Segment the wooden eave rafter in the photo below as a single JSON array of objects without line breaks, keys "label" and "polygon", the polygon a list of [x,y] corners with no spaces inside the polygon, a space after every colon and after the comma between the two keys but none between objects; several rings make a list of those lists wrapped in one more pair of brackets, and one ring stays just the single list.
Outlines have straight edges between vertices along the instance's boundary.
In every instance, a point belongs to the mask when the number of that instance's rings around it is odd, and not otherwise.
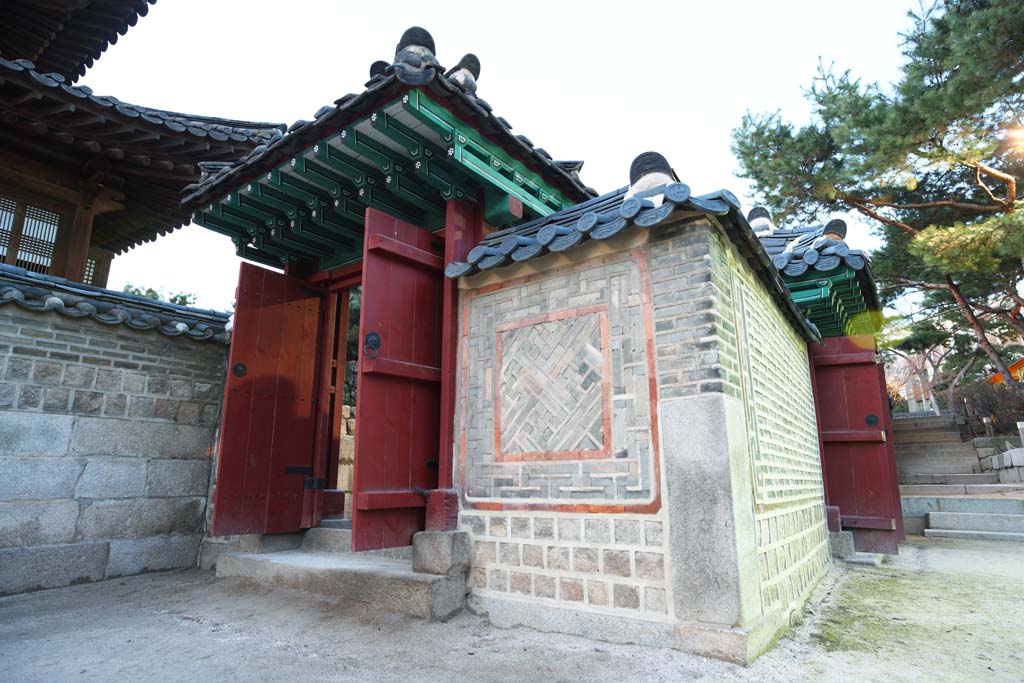
[{"label": "wooden eave rafter", "polygon": [[[231,237],[240,256],[276,266],[295,261],[314,261],[322,271],[358,260],[362,254],[361,233],[364,210],[369,206],[429,229],[441,229],[447,199],[461,199],[474,202],[479,198],[517,198],[532,218],[546,215],[573,204],[560,191],[423,92],[411,89],[345,126],[341,126],[290,159],[238,186],[235,191],[196,210],[193,220],[203,226]],[[305,246],[315,241],[316,248]]]}]

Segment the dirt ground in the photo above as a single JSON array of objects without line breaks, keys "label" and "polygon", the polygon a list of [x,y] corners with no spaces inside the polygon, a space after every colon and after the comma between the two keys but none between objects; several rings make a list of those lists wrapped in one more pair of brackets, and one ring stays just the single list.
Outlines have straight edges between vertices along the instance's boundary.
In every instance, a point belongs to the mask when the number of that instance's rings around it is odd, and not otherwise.
[{"label": "dirt ground", "polygon": [[914,538],[902,548],[899,559],[882,567],[838,566],[816,591],[801,622],[774,649],[747,668],[667,650],[617,645],[524,629],[498,630],[477,615],[463,614],[445,624],[429,624],[282,589],[269,589],[234,580],[215,581],[210,573],[195,570],[154,574],[0,599],[0,680],[7,682],[40,681],[298,681],[612,681],[815,681],[1024,681],[1024,544]]}]

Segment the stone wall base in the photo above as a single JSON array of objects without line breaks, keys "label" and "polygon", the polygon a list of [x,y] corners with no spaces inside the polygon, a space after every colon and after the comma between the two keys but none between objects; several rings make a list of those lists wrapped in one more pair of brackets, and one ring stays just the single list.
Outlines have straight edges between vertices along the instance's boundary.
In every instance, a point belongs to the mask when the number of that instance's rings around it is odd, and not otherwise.
[{"label": "stone wall base", "polygon": [[67,586],[153,571],[195,567],[201,536],[197,534],[172,534],[140,538],[7,548],[0,550],[0,595],[5,595]]},{"label": "stone wall base", "polygon": [[609,642],[670,648],[674,646],[673,625],[666,621],[651,621],[608,614],[582,611],[558,606],[508,598],[471,594],[468,603],[471,611],[485,615],[494,626],[501,628],[524,626],[545,632],[564,633]]},{"label": "stone wall base", "polygon": [[675,648],[688,653],[727,661],[746,666],[772,647],[788,628],[790,624],[792,612],[780,612],[767,615],[749,627],[743,628],[696,623],[686,623],[678,624],[675,629]]}]

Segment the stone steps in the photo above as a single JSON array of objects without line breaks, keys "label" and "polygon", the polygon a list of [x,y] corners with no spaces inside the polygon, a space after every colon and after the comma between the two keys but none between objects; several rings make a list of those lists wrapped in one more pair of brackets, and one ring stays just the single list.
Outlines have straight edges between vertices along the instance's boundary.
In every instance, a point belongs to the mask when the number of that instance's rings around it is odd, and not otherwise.
[{"label": "stone steps", "polygon": [[976,485],[968,484],[914,484],[900,486],[900,496],[945,495],[953,496],[962,495],[981,495],[1019,491],[1024,491],[1024,484],[980,484]]},{"label": "stone steps", "polygon": [[302,545],[302,550],[328,552],[351,552],[351,529],[327,528],[321,527],[308,529],[305,533]]},{"label": "stone steps", "polygon": [[942,430],[901,430],[894,433],[894,443],[898,445],[906,445],[927,443],[944,444],[942,443],[955,444],[959,444],[964,443],[959,433]]},{"label": "stone steps", "polygon": [[901,477],[904,475],[963,474],[969,475],[978,472],[979,468],[969,465],[954,463],[924,463],[920,464],[912,463],[898,463],[898,472]]},{"label": "stone steps", "polygon": [[924,496],[905,496],[901,498],[903,516],[906,533],[921,534],[928,526],[928,515],[934,513],[961,513],[1024,516],[1024,497],[1016,498],[985,496],[943,497],[923,495]]},{"label": "stone steps", "polygon": [[999,484],[999,477],[997,473],[985,473],[981,474],[973,473],[900,473],[899,479],[900,485],[912,485],[935,484],[945,485],[952,484]]},{"label": "stone steps", "polygon": [[930,512],[928,516],[928,528],[935,530],[975,531],[1024,534],[1024,514],[967,513],[939,512]]},{"label": "stone steps", "polygon": [[1024,542],[1024,533],[997,532],[991,531],[952,530],[948,529],[934,529],[926,528],[923,533],[927,537],[952,538],[959,539],[1005,541]]},{"label": "stone steps", "polygon": [[905,455],[910,456],[942,456],[946,455],[968,457],[978,460],[977,451],[972,445],[961,443],[919,443],[917,444],[895,444],[894,449],[897,456]]},{"label": "stone steps", "polygon": [[[465,577],[418,573],[413,571],[409,562],[365,553],[326,552],[304,549],[261,554],[225,553],[217,559],[217,578],[240,577],[268,585],[281,586],[374,606],[384,611],[395,612],[429,620],[444,620],[461,610],[465,600]],[[311,545],[341,543],[341,537],[323,533],[321,529],[310,541]]]},{"label": "stone steps", "polygon": [[945,417],[923,417],[912,419],[897,419],[893,420],[893,425],[894,431],[936,430],[957,431],[957,427],[955,423],[951,418]]}]

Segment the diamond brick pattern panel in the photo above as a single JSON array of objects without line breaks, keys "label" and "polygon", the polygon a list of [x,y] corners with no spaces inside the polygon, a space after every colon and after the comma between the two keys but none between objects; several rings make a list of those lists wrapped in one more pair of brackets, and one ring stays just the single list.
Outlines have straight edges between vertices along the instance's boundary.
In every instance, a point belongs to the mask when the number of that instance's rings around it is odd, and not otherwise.
[{"label": "diamond brick pattern panel", "polygon": [[659,504],[654,412],[652,408],[653,359],[647,348],[650,296],[646,289],[646,260],[632,252],[593,260],[515,280],[499,288],[464,295],[459,386],[461,409],[457,414],[459,476],[467,505],[528,504],[550,509],[568,509],[580,504],[607,505],[616,512],[645,510]]},{"label": "diamond brick pattern panel", "polygon": [[606,400],[603,375],[607,349],[601,349],[601,313],[590,314],[515,327],[500,333],[501,365],[501,380],[499,388],[500,416],[500,454],[522,454],[573,451],[602,451],[605,444],[604,426]]}]

